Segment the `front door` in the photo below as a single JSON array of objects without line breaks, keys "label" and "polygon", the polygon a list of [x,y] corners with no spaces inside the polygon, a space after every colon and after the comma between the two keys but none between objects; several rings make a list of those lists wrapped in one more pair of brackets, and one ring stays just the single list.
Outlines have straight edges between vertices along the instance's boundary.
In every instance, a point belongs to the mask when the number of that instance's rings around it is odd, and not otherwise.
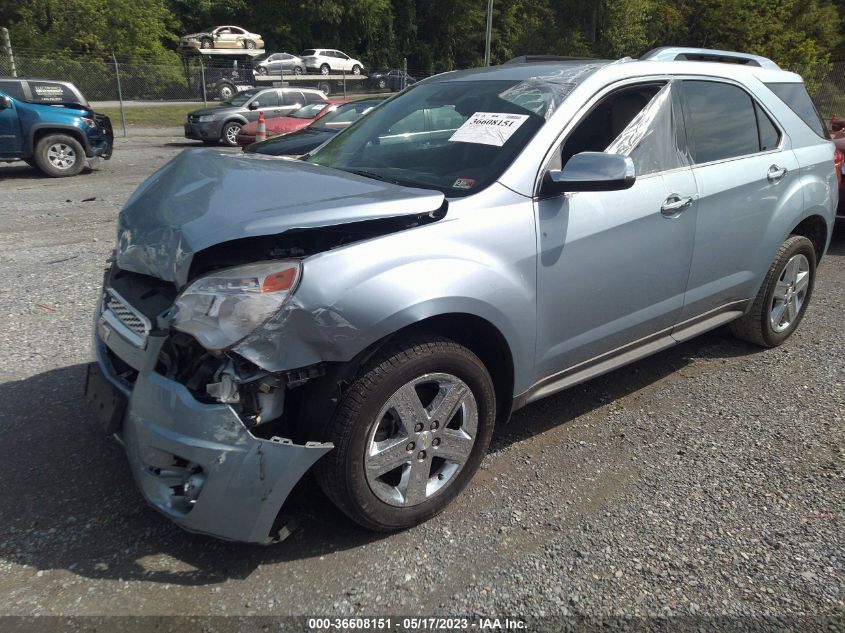
[{"label": "front door", "polygon": [[563,167],[572,155],[585,151],[605,151],[632,156],[638,177],[632,189],[608,192],[578,192],[535,202],[538,231],[538,264],[536,381],[573,371],[630,349],[635,344],[666,337],[680,316],[693,252],[697,192],[695,182],[684,153],[678,148],[679,106],[673,84],[652,83],[615,89],[599,100],[555,152],[548,168]]},{"label": "front door", "polygon": [[[4,108],[0,107],[0,156],[7,157],[14,157],[20,154],[21,148],[21,130],[17,112],[13,100],[11,100],[11,108]],[[0,96],[4,96],[1,92]]]}]

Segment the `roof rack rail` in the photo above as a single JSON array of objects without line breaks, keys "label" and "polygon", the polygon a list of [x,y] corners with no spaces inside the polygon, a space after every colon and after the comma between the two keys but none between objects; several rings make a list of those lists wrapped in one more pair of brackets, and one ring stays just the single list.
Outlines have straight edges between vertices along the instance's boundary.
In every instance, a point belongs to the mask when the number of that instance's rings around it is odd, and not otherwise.
[{"label": "roof rack rail", "polygon": [[639,60],[660,61],[700,61],[726,63],[781,70],[779,66],[769,58],[750,54],[736,52],[702,48],[680,47],[660,47],[652,50],[641,56]]},{"label": "roof rack rail", "polygon": [[505,62],[502,65],[526,63],[550,62],[573,61],[598,61],[596,58],[586,57],[549,55],[524,55],[522,56],[516,57]]}]

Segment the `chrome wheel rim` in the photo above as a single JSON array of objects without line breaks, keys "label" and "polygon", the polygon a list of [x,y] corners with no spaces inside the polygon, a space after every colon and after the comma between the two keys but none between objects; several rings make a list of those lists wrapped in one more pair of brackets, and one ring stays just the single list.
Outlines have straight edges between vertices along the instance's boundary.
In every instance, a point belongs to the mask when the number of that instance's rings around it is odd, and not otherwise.
[{"label": "chrome wheel rim", "polygon": [[231,144],[236,144],[237,140],[237,136],[240,130],[240,127],[232,125],[226,128],[225,132],[226,140]]},{"label": "chrome wheel rim", "polygon": [[232,97],[233,93],[231,89],[227,88],[223,88],[220,92],[221,99],[227,101]]},{"label": "chrome wheel rim", "polygon": [[71,169],[76,162],[77,158],[75,150],[70,146],[64,143],[55,143],[47,149],[47,157],[50,163],[56,168],[62,170]]},{"label": "chrome wheel rim", "polygon": [[425,502],[451,485],[471,455],[476,439],[478,424],[478,408],[474,395],[467,384],[456,376],[446,373],[433,373],[423,375],[408,382],[391,395],[372,424],[367,440],[364,464],[366,479],[373,493],[383,502],[396,507],[413,507]]},{"label": "chrome wheel rim", "polygon": [[790,258],[786,264],[775,287],[770,308],[770,324],[773,330],[778,333],[785,331],[795,323],[804,306],[810,280],[810,266],[807,257],[801,253]]},{"label": "chrome wheel rim", "polygon": [[328,66],[324,65],[320,68],[322,74],[324,75],[328,75],[330,73],[330,69]]}]

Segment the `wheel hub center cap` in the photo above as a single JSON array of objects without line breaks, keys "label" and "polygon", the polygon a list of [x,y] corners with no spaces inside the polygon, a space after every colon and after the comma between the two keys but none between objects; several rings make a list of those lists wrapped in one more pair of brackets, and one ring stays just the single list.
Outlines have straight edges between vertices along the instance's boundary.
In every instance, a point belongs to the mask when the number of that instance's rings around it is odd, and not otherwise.
[{"label": "wheel hub center cap", "polygon": [[419,434],[417,439],[420,449],[428,449],[431,445],[432,434],[428,431],[424,431]]}]

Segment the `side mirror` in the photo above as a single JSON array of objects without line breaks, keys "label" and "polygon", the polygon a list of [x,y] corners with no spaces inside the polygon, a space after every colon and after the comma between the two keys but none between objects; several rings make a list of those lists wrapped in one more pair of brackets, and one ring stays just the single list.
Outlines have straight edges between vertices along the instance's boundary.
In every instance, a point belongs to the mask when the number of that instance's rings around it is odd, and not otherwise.
[{"label": "side mirror", "polygon": [[259,108],[261,104],[257,101],[252,101],[247,107],[251,110],[255,110]]},{"label": "side mirror", "polygon": [[546,173],[541,184],[540,193],[544,196],[553,196],[568,192],[591,191],[615,191],[629,189],[636,181],[634,164],[630,157],[600,152],[582,152],[571,157],[562,170],[551,170]]},{"label": "side mirror", "polygon": [[11,109],[12,107],[12,102],[10,97],[6,96],[0,96],[0,109]]}]

